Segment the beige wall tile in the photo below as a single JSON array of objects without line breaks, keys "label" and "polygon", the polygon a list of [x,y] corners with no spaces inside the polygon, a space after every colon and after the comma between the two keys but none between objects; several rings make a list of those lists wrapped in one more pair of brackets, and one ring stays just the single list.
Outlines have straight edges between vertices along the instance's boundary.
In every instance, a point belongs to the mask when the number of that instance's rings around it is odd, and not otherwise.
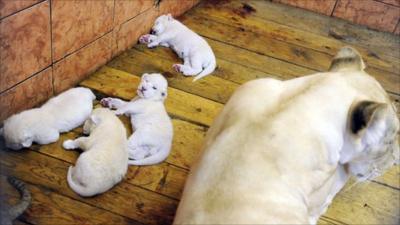
[{"label": "beige wall tile", "polygon": [[113,50],[114,48],[113,56],[118,54],[137,43],[139,37],[143,34],[148,33],[153,25],[154,21],[158,16],[158,11],[155,7],[138,16],[114,28],[113,35],[114,36],[113,43]]},{"label": "beige wall tile", "polygon": [[52,0],[52,15],[53,49],[53,61],[57,61],[91,42],[103,35],[112,29],[113,22],[114,0],[89,1],[75,0]]},{"label": "beige wall tile", "polygon": [[1,20],[0,21],[0,93],[50,65],[51,61],[51,50],[50,19],[50,5],[48,1],[46,1]]},{"label": "beige wall tile", "polygon": [[0,94],[0,121],[2,121],[8,117],[13,114],[36,106],[41,103],[45,102],[47,99],[51,97],[53,92],[52,85],[52,71],[51,66],[31,78],[4,92]]},{"label": "beige wall tile", "polygon": [[192,7],[193,7],[193,0],[163,0],[160,5],[160,15],[165,14],[171,13],[174,17],[178,17],[179,16]]},{"label": "beige wall tile", "polygon": [[332,12],[336,2],[336,0],[272,0],[275,2],[279,2],[284,4],[291,5],[297,7],[306,9],[330,16]]},{"label": "beige wall tile", "polygon": [[400,16],[399,9],[400,8],[372,0],[355,1],[347,0],[339,0],[336,7],[333,16],[337,17],[351,21],[355,23],[365,25],[380,30],[392,32],[395,28]]},{"label": "beige wall tile", "polygon": [[0,0],[0,18],[2,18],[9,15],[14,13],[18,11],[26,8],[44,0]]},{"label": "beige wall tile", "polygon": [[114,25],[119,25],[134,17],[143,12],[149,9],[154,6],[154,1],[152,0],[115,0],[115,10]]},{"label": "beige wall tile", "polygon": [[61,60],[53,65],[54,89],[55,93],[59,93],[67,89],[76,85],[82,80],[90,73],[94,71],[99,67],[103,65],[109,60],[111,59],[112,49],[111,50],[112,33],[110,32],[97,40],[74,53]]}]

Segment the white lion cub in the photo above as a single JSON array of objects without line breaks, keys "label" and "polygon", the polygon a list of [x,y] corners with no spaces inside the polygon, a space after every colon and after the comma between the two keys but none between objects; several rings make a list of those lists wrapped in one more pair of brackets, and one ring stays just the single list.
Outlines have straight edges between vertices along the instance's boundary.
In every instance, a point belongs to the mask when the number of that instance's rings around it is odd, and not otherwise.
[{"label": "white lion cub", "polygon": [[75,167],[69,167],[67,179],[69,186],[77,193],[82,196],[87,197],[102,193],[108,190],[123,179],[127,171],[128,152],[127,149],[126,130],[121,121],[115,116],[113,112],[108,109],[103,108],[99,108],[94,110],[90,117],[84,124],[83,133],[91,135],[87,137],[81,137],[74,140],[67,140],[63,143],[63,147],[67,149],[74,149],[79,148],[85,151],[78,157]]},{"label": "white lion cub", "polygon": [[100,101],[102,105],[116,110],[117,115],[125,114],[130,116],[132,125],[134,132],[130,137],[128,141],[129,157],[130,159],[128,164],[133,165],[153,165],[161,162],[168,157],[171,147],[173,135],[173,129],[171,121],[164,107],[164,101],[167,95],[167,89],[168,85],[166,79],[160,74],[143,74],[142,78],[137,90],[138,97],[134,98],[129,103],[115,98],[105,98]]},{"label": "white lion cub", "polygon": [[14,115],[4,121],[4,126],[0,132],[3,133],[7,147],[15,150],[30,147],[34,141],[39,144],[49,144],[58,140],[60,132],[67,132],[81,125],[91,113],[95,96],[90,89],[81,87],[70,89],[49,100],[39,108],[30,109]]},{"label": "white lion cub", "polygon": [[184,60],[184,64],[174,64],[173,66],[175,70],[182,73],[187,76],[196,76],[193,81],[195,81],[213,72],[216,66],[216,61],[215,56],[210,46],[203,38],[175,19],[169,14],[167,15],[162,15],[157,18],[151,32],[153,34],[148,34],[144,35],[139,38],[140,43],[146,43],[149,48],[155,47],[159,45],[172,48],[176,52],[178,56]]}]

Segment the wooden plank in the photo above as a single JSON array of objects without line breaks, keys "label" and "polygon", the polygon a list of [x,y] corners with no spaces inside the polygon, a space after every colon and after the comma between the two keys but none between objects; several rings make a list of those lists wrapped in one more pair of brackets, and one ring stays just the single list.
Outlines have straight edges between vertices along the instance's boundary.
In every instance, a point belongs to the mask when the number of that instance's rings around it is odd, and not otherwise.
[{"label": "wooden plank", "polygon": [[[222,104],[181,91],[174,88],[168,88],[168,96],[165,103],[167,111],[174,117],[182,118],[182,119],[209,126],[212,122],[215,116],[222,108]],[[82,86],[87,87],[110,96],[118,97],[127,100],[129,100],[136,96],[136,89],[140,81],[140,77],[118,70],[105,66],[100,69],[79,84]]]},{"label": "wooden plank", "polygon": [[42,154],[34,151],[29,150],[27,151],[0,151],[0,159],[1,173],[5,175],[11,175],[35,185],[40,185],[55,191],[57,193],[99,208],[105,210],[127,217],[145,224],[171,224],[177,205],[177,201],[159,194],[144,189],[133,185],[127,182],[123,181],[107,192],[91,198],[81,198],[70,189],[66,182],[66,177],[67,169],[71,164]]},{"label": "wooden plank", "polygon": [[[185,179],[187,175],[187,170],[176,167],[166,163],[149,167],[130,167],[128,175],[126,179],[126,183],[132,183],[140,186],[146,189],[154,191],[161,194],[169,196],[176,199],[179,199],[183,188]],[[44,146],[37,150],[41,152],[41,153],[52,154],[52,157],[63,157],[61,153],[73,153],[73,151],[68,151],[62,150],[61,146],[62,140],[66,139],[62,137],[58,143]],[[339,212],[335,217],[327,217],[324,222],[331,221],[329,222],[336,221],[332,218],[347,217],[346,212],[358,213],[358,210],[365,210],[362,208],[358,209],[357,207],[349,209],[352,211]],[[353,190],[358,193],[358,189],[352,189],[344,196],[347,198],[353,198],[352,196]],[[369,192],[368,189],[363,190],[363,195],[367,195],[375,194],[376,190],[374,188],[373,192]],[[44,163],[39,160],[39,164],[51,168],[58,168],[48,163]],[[379,195],[375,200],[386,201],[386,198]],[[36,160],[29,156],[21,156],[21,161],[23,158]],[[382,215],[380,209],[376,210],[374,209],[375,214]],[[40,168],[35,167],[35,170],[41,172]],[[61,135],[68,137],[71,137],[71,134]],[[374,202],[369,205],[381,205]],[[188,145],[185,149],[189,149],[193,146]],[[70,160],[75,160],[74,158],[68,157],[63,158],[70,158]],[[10,169],[14,168],[14,166],[10,164]],[[45,174],[46,177],[55,177]],[[28,161],[25,161],[25,163],[32,164]],[[341,201],[338,196],[338,200],[334,201]],[[4,156],[0,155],[3,160]],[[126,119],[124,123],[128,123]],[[183,131],[187,130],[183,127]],[[390,202],[387,206],[391,206]],[[376,192],[379,193],[387,191]],[[176,138],[180,141],[180,138]],[[365,211],[361,212],[365,214]]]},{"label": "wooden plank", "polygon": [[[250,51],[217,41],[211,39],[205,38],[212,48],[216,56],[218,65],[216,71],[213,72],[212,76],[217,76],[230,81],[241,84],[247,81],[258,78],[266,77],[270,77],[278,79],[287,79],[295,77],[314,73],[317,70],[312,70],[289,63],[273,58],[255,53]],[[172,60],[177,60],[175,54],[170,49],[162,48],[149,49],[143,45],[136,45],[134,48],[151,56],[156,57],[160,57]]]},{"label": "wooden plank", "polygon": [[[336,197],[334,206],[331,207],[329,214],[326,215],[324,222],[338,223],[337,219],[331,219],[340,217],[339,221],[346,222],[340,218],[349,218],[353,215],[362,215],[362,217],[369,221],[377,221],[381,220],[386,222],[398,219],[398,215],[394,212],[397,206],[396,200],[400,195],[399,191],[393,188],[373,183],[369,183],[365,184],[359,184],[349,190],[345,188],[343,192]],[[176,199],[180,198],[188,171],[166,163],[149,167],[133,167],[134,169],[127,174],[126,182],[131,183],[156,192]],[[53,149],[61,149],[61,142],[58,147],[53,147]],[[350,205],[344,210],[342,210],[343,205]],[[364,208],[364,204],[371,206],[368,208]],[[349,204],[349,201],[358,203],[356,204]],[[360,221],[354,218],[353,217],[352,221]],[[371,194],[375,197],[370,198]],[[372,209],[374,213],[370,213]]]},{"label": "wooden plank", "polygon": [[[301,66],[311,69],[321,71],[326,71],[330,64],[332,57],[325,53],[316,51],[284,42],[275,40],[250,31],[242,31],[240,28],[217,22],[203,17],[200,19],[192,16],[184,18],[182,22],[195,31],[204,36],[224,42],[229,43],[237,47],[244,48],[265,55],[273,57]],[[383,84],[385,89],[393,93],[399,93],[400,76],[386,72],[381,76],[382,72],[374,68],[370,68],[366,70],[379,81]]]},{"label": "wooden plank", "polygon": [[[338,50],[347,44],[343,42],[330,37],[329,38],[324,36],[285,25],[279,24],[259,17],[250,12],[244,16],[237,12],[244,12],[243,3],[235,1],[228,4],[220,4],[220,7],[215,7],[205,4],[205,7],[199,7],[186,14],[185,17],[189,17],[194,19],[201,18],[208,18],[226,24],[235,26],[248,32],[252,32],[257,33],[261,36],[266,37],[319,51],[327,53],[334,57]],[[367,64],[374,67],[394,73],[400,73],[400,63],[398,58],[379,53],[374,53],[364,47],[359,47],[357,48],[362,55]],[[249,6],[252,4],[245,3]]]},{"label": "wooden plank", "polygon": [[[398,58],[400,58],[400,53],[398,50],[400,46],[400,40],[398,36],[388,33],[370,30],[362,26],[353,24],[349,22],[339,19],[325,16],[310,11],[268,1],[250,0],[242,0],[240,1],[220,1],[215,4],[210,6],[217,8],[230,7],[223,3],[233,4],[237,3],[235,2],[247,3],[257,10],[249,16],[255,16],[263,19],[269,21],[288,26],[294,29],[299,29],[327,37],[332,37],[336,38],[342,42],[348,44],[363,47],[369,49],[378,54],[384,54]],[[207,2],[201,4],[201,8],[206,6]]]},{"label": "wooden plank", "polygon": [[350,224],[397,224],[400,220],[400,194],[398,190],[390,188],[371,182],[360,183],[350,188],[349,187],[353,184],[349,181],[344,189],[338,194],[329,208],[325,215],[331,218],[337,218],[345,223]]},{"label": "wooden plank", "polygon": [[[166,160],[166,162],[185,169],[190,169],[190,167],[200,152],[203,140],[207,129],[205,127],[193,124],[188,122],[175,119],[172,120],[174,131],[174,137],[171,152],[169,156]],[[73,139],[84,135],[80,132],[72,131],[61,135],[58,141],[47,145],[33,145],[31,149],[49,156],[60,159],[69,163],[74,163],[80,154],[79,151],[70,151],[63,149],[62,144],[66,139]],[[126,127],[131,127],[131,125],[128,118],[124,116],[120,116],[120,118]],[[129,173],[136,173],[135,168],[137,167],[129,167]],[[132,132],[128,130],[128,136],[130,136]]]},{"label": "wooden plank", "polygon": [[167,163],[163,163],[149,167],[142,167],[138,168],[137,172],[132,176],[127,177],[128,181],[134,184],[145,188],[165,195],[178,200],[180,199],[188,173],[188,171],[184,169],[175,166]]},{"label": "wooden plank", "polygon": [[[51,225],[58,224],[62,225],[75,224],[141,224],[134,220],[106,211],[59,194],[46,188],[29,184],[25,184],[32,197],[32,201],[29,207],[20,218],[21,220],[26,221],[32,224],[47,224]],[[6,194],[5,198],[13,202],[19,201],[20,197],[17,191],[9,184],[1,186],[2,194]],[[7,183],[6,178],[2,174],[0,183],[3,184]],[[25,224],[25,223],[17,220],[15,224]]]},{"label": "wooden plank", "polygon": [[244,48],[260,54],[266,55],[272,57],[314,70],[324,71],[328,68],[331,61],[331,56],[328,54],[311,50],[300,46],[292,45],[282,41],[275,40],[247,30],[242,28],[233,26],[229,24],[223,24],[208,18],[191,16],[189,17],[185,17],[180,21],[197,33],[209,38],[233,45],[237,47]]},{"label": "wooden plank", "polygon": [[[186,77],[176,71],[171,67],[175,63],[182,63],[176,56],[168,55],[173,57],[157,57],[156,61],[153,56],[134,49],[131,49],[126,52],[107,64],[110,67],[133,74],[142,74],[146,72],[159,72],[164,74],[168,81],[169,86],[177,89],[221,103],[225,103],[238,86],[238,84],[232,82],[221,78],[212,74],[196,82],[192,82],[193,77]],[[233,69],[240,66],[228,62],[224,62],[223,67],[227,64]],[[227,72],[226,71],[220,69],[222,65],[219,65],[215,73]]]}]

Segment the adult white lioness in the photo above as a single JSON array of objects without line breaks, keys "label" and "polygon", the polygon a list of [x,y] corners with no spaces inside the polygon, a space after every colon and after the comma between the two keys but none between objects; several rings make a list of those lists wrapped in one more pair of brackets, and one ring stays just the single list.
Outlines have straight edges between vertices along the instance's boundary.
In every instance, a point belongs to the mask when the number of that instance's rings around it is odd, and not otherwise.
[{"label": "adult white lioness", "polygon": [[231,98],[208,132],[201,157],[191,171],[175,219],[174,224],[304,224],[309,223],[314,224],[325,211],[333,198],[344,185],[350,176],[363,180],[377,176],[399,159],[399,149],[397,135],[399,128],[399,122],[388,96],[376,80],[364,72],[364,64],[359,54],[351,48],[345,46],[332,61],[330,71],[286,81],[280,81],[272,79],[258,79],[241,86]]}]

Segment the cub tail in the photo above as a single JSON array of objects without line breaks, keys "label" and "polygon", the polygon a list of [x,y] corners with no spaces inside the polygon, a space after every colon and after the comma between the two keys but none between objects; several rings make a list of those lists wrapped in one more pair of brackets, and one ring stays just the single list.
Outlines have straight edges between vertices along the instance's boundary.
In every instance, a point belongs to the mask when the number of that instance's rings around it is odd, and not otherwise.
[{"label": "cub tail", "polygon": [[214,56],[213,58],[206,68],[195,77],[192,82],[194,82],[208,75],[214,71],[216,67],[216,60]]},{"label": "cub tail", "polygon": [[129,159],[128,161],[128,165],[144,166],[145,165],[152,165],[160,163],[166,159],[168,157],[170,150],[166,151],[160,150],[155,154],[145,158],[137,160]]},{"label": "cub tail", "polygon": [[335,72],[336,71],[350,70],[357,71],[361,71],[365,69],[366,67],[364,62],[359,52],[353,48],[348,46],[344,46],[346,47],[341,48],[334,58],[333,59],[330,66],[329,71]]},{"label": "cub tail", "polygon": [[81,196],[85,197],[89,197],[94,195],[98,193],[94,190],[90,190],[89,188],[82,185],[81,184],[76,182],[72,177],[73,169],[74,169],[71,165],[68,170],[67,180],[69,185],[72,190]]}]

